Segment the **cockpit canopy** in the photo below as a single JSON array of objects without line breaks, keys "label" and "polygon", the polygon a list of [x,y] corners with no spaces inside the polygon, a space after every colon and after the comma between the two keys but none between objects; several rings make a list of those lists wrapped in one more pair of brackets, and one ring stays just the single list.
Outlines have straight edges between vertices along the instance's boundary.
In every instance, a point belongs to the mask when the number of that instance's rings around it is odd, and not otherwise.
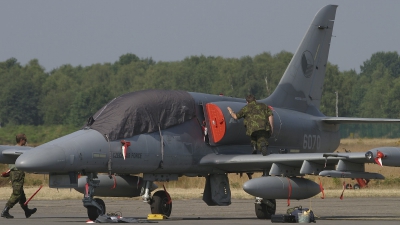
[{"label": "cockpit canopy", "polygon": [[122,95],[112,100],[93,115],[88,121],[86,127],[96,130],[102,134],[107,135],[110,141],[131,137],[138,134],[154,132],[160,129],[165,129],[172,126],[180,124],[195,117],[195,101],[191,95],[185,91],[163,90],[143,90]]}]

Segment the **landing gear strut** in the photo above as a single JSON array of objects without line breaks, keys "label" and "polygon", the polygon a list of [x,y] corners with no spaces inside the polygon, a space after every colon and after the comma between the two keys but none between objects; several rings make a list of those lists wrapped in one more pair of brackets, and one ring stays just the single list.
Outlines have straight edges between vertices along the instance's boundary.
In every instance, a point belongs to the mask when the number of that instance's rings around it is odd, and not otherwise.
[{"label": "landing gear strut", "polygon": [[103,200],[99,198],[93,198],[94,194],[94,189],[99,186],[100,181],[98,180],[94,180],[94,178],[98,176],[94,175],[96,174],[90,173],[87,177],[86,189],[83,200],[83,206],[87,208],[87,213],[90,220],[95,221],[99,215],[101,215],[105,214],[106,210],[105,204]]},{"label": "landing gear strut", "polygon": [[255,212],[258,219],[271,219],[271,215],[274,215],[276,211],[276,200],[274,199],[265,199],[265,200],[262,198],[256,197],[255,202]]}]

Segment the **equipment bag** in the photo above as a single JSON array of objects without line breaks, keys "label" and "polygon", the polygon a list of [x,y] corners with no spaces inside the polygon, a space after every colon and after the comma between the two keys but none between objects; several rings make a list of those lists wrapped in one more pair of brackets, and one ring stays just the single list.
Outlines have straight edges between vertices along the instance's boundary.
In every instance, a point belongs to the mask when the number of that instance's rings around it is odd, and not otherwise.
[{"label": "equipment bag", "polygon": [[313,211],[307,208],[302,208],[302,206],[298,206],[296,207],[290,208],[287,210],[287,214],[292,215],[294,216],[297,223],[299,222],[298,214],[301,213],[305,214],[303,213],[309,214],[309,222],[312,223],[310,222],[316,223],[315,217]]}]

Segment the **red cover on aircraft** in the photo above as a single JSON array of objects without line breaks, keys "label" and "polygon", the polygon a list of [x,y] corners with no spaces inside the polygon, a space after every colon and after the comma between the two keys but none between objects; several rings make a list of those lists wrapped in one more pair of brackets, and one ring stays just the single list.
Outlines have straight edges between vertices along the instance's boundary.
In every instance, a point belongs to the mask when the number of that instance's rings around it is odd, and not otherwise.
[{"label": "red cover on aircraft", "polygon": [[224,137],[226,129],[225,119],[223,114],[221,110],[218,106],[214,104],[208,103],[207,105],[206,103],[206,108],[208,119],[210,122],[210,129],[209,133],[211,134],[213,142],[216,143],[218,142]]}]

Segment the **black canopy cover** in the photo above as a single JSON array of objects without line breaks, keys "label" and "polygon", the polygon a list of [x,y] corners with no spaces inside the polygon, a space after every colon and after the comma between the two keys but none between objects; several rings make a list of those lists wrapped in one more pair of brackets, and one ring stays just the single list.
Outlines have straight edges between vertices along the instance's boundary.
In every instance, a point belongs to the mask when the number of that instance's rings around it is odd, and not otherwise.
[{"label": "black canopy cover", "polygon": [[127,138],[139,134],[153,132],[180,124],[195,117],[195,101],[191,95],[185,91],[163,90],[143,90],[122,95],[112,100],[92,116],[89,120],[87,125],[92,129],[99,131],[103,135],[107,134],[110,141]]}]

